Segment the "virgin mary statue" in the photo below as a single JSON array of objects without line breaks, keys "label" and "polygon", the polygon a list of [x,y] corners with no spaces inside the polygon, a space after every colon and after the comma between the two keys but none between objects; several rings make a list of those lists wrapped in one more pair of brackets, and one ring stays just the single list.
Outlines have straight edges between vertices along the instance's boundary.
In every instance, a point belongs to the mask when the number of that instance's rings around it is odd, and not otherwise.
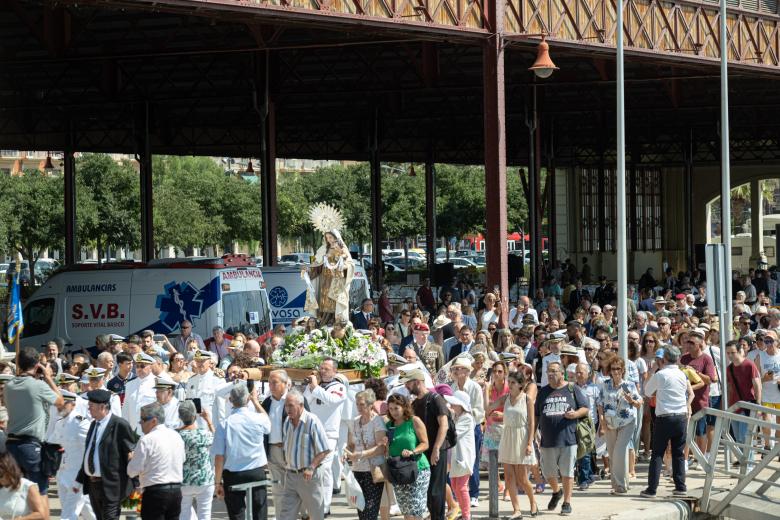
[{"label": "virgin mary statue", "polygon": [[323,243],[316,253],[314,261],[308,268],[303,268],[301,275],[308,284],[304,310],[316,316],[322,325],[329,325],[341,321],[349,321],[349,291],[354,274],[354,262],[339,232],[343,227],[343,218],[338,210],[324,203],[319,203],[310,210],[310,219],[314,227],[323,233]]}]

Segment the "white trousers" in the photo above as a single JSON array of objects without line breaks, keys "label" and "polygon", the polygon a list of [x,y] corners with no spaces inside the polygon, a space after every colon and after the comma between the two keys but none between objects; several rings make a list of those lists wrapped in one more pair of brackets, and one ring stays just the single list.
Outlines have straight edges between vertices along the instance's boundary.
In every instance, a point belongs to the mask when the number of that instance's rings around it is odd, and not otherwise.
[{"label": "white trousers", "polygon": [[329,453],[322,462],[319,469],[323,473],[322,482],[322,494],[325,507],[325,512],[329,511],[331,506],[334,484],[334,474],[340,475],[341,464],[339,461],[338,472],[336,474],[334,459],[340,459],[340,454],[336,452],[338,439],[332,438],[328,438]]},{"label": "white trousers", "polygon": [[[210,520],[211,516],[211,509],[215,485],[213,484],[203,486],[181,486],[182,499],[179,520]],[[193,507],[193,498],[196,504]]]},{"label": "white trousers", "polygon": [[78,520],[80,516],[86,520],[95,520],[95,515],[88,497],[80,491],[74,494],[73,489],[62,485],[58,483],[58,491],[61,504],[61,512],[60,516],[61,520]]}]

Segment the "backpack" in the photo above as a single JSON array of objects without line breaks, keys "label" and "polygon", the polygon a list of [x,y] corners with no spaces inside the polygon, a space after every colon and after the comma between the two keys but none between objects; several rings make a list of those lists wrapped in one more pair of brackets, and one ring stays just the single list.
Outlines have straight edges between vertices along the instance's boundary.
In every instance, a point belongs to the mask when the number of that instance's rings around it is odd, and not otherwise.
[{"label": "backpack", "polygon": [[[595,428],[589,412],[584,417],[577,420],[576,430],[577,448],[577,458],[578,460],[595,450],[596,439]],[[577,401],[576,394],[573,383],[569,383],[568,388],[574,398],[576,407],[581,409],[581,405]]]},{"label": "backpack", "polygon": [[[448,421],[448,427],[445,439],[447,445],[442,448],[447,449],[455,447],[457,443],[457,437],[454,420],[451,413],[448,411],[447,415]],[[424,421],[427,425],[428,407],[431,402],[430,397],[426,397]],[[427,394],[432,395],[434,400],[438,397],[443,398],[437,393],[432,391]],[[429,439],[430,445],[431,447],[436,439]]]}]

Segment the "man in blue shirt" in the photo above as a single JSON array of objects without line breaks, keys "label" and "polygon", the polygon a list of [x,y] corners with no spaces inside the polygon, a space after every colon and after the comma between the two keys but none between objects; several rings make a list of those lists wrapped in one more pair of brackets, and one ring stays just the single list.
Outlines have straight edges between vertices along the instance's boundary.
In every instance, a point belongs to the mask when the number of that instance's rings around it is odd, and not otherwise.
[{"label": "man in blue shirt", "polygon": [[[244,483],[262,481],[266,479],[265,468],[267,461],[265,450],[263,446],[263,436],[270,434],[271,424],[269,417],[259,402],[255,391],[250,393],[246,385],[239,382],[231,391],[229,399],[234,408],[229,417],[217,427],[212,450],[214,457],[216,491],[217,497],[224,498],[229,518],[233,520],[243,520],[245,513],[245,491],[233,491],[231,487]],[[265,487],[252,488],[252,519],[257,520],[265,520],[267,516],[267,492]],[[247,406],[250,399],[255,410],[250,410]]]}]

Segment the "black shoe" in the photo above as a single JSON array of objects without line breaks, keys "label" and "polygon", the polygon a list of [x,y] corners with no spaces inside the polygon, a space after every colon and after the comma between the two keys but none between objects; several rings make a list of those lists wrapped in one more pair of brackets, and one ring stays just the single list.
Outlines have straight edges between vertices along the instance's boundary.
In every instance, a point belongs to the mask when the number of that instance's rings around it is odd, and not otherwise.
[{"label": "black shoe", "polygon": [[687,490],[685,490],[675,489],[672,493],[673,496],[688,496],[688,494]]},{"label": "black shoe", "polygon": [[570,503],[566,502],[565,501],[562,505],[560,513],[562,515],[568,515],[572,513],[572,509]]},{"label": "black shoe", "polygon": [[552,495],[547,507],[548,511],[552,511],[555,510],[558,504],[563,496],[563,490],[559,488],[559,491],[552,494]]},{"label": "black shoe", "polygon": [[656,493],[654,492],[647,490],[647,489],[640,492],[640,496],[641,496],[645,498],[654,498],[656,497]]},{"label": "black shoe", "polygon": [[533,517],[537,517],[539,513],[538,506],[537,506],[534,511],[530,512],[530,516]]}]

